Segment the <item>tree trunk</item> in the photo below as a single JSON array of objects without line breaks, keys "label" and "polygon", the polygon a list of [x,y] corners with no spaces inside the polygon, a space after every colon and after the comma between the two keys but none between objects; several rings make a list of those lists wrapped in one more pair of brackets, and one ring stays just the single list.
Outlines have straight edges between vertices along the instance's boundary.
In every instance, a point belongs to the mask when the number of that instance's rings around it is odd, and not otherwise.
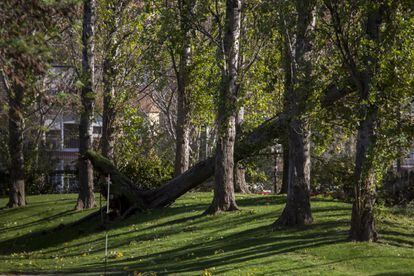
[{"label": "tree trunk", "polygon": [[238,162],[235,167],[234,174],[234,190],[236,193],[249,194],[250,192],[248,185],[246,181],[245,176],[246,170],[240,162]]},{"label": "tree trunk", "polygon": [[93,166],[89,159],[82,158],[88,150],[92,149],[92,124],[94,108],[94,33],[95,13],[96,5],[95,0],[84,0],[83,20],[82,43],[83,47],[82,52],[82,82],[83,84],[81,94],[82,109],[81,109],[79,129],[79,152],[81,157],[79,159],[79,195],[75,209],[78,210],[86,209],[95,207],[95,200],[93,191],[94,187],[93,180]]},{"label": "tree trunk", "polygon": [[112,63],[111,59],[113,58],[112,53],[111,56],[107,56],[104,61],[103,68],[103,98],[103,115],[102,128],[101,145],[101,149],[102,155],[111,160],[114,161],[114,149],[115,139],[114,135],[115,133],[114,126],[115,114],[114,99],[115,93],[114,82],[115,74]]},{"label": "tree trunk", "polygon": [[199,158],[199,161],[202,161],[208,158],[209,156],[209,127],[207,126],[203,126],[201,131],[200,138]]},{"label": "tree trunk", "polygon": [[284,210],[280,218],[276,221],[275,226],[291,226],[312,224],[313,220],[310,205],[310,133],[307,122],[304,122],[300,120],[292,120],[289,132],[289,156],[288,181],[287,202]]},{"label": "tree trunk", "polygon": [[188,170],[189,166],[190,145],[190,104],[188,84],[190,55],[191,53],[191,46],[190,21],[191,10],[194,4],[192,1],[186,0],[179,0],[180,18],[180,28],[182,33],[181,46],[181,51],[179,63],[179,70],[177,73],[177,90],[178,94],[177,103],[176,143],[175,166],[174,165],[175,176],[177,176]]},{"label": "tree trunk", "polygon": [[24,172],[23,137],[23,129],[24,125],[23,114],[23,106],[24,88],[20,85],[14,84],[8,92],[9,108],[8,112],[9,118],[9,144],[8,142],[10,158],[10,184],[9,201],[6,207],[12,208],[26,205]]},{"label": "tree trunk", "polygon": [[[356,155],[354,175],[355,186],[354,187],[354,200],[351,220],[350,239],[357,241],[376,241],[378,237],[375,226],[375,222],[373,212],[373,208],[375,201],[376,176],[373,164],[373,156],[376,143],[375,132],[375,127],[377,120],[378,106],[374,103],[368,103],[372,93],[371,91],[373,86],[375,69],[378,65],[375,50],[365,52],[363,57],[364,69],[356,74],[359,78],[357,80],[357,87],[359,87],[360,98],[365,115],[360,121],[357,136]],[[382,5],[373,5],[367,12],[365,26],[366,37],[374,46],[379,47],[380,39],[380,27],[382,20]]]},{"label": "tree trunk", "polygon": [[211,205],[205,212],[211,214],[223,211],[232,211],[238,209],[235,199],[234,192],[234,149],[236,134],[236,116],[237,110],[236,103],[238,88],[237,82],[239,62],[239,42],[241,22],[241,0],[226,0],[226,16],[223,45],[224,45],[224,50],[223,54],[224,60],[222,67],[222,79],[219,99],[218,118],[218,136],[215,160],[215,182],[214,197]]},{"label": "tree trunk", "polygon": [[[241,162],[237,162],[234,168],[234,191],[237,193],[241,193],[246,194],[250,193],[250,191],[247,183],[245,177],[246,170]],[[236,121],[236,133],[241,133],[242,126],[244,119],[244,107],[241,107],[238,112],[237,114]]]},{"label": "tree trunk", "polygon": [[189,169],[189,156],[190,155],[189,136],[190,132],[189,117],[188,103],[186,97],[179,91],[183,88],[178,85],[178,101],[177,112],[176,135],[176,147],[175,156],[174,173],[176,177]]},{"label": "tree trunk", "polygon": [[284,65],[285,73],[286,105],[294,114],[288,127],[289,155],[287,203],[280,218],[274,223],[275,227],[284,226],[293,226],[311,224],[313,221],[310,205],[310,135],[309,126],[306,118],[305,109],[306,101],[312,89],[312,64],[311,57],[312,51],[311,34],[314,27],[314,10],[315,4],[311,1],[302,1],[296,0],[295,7],[298,14],[293,32],[291,33],[289,26],[283,21],[284,41]]},{"label": "tree trunk", "polygon": [[350,239],[356,241],[376,241],[378,236],[376,231],[373,210],[375,199],[375,175],[372,171],[371,157],[368,155],[372,154],[374,124],[376,119],[376,111],[374,111],[364,120],[360,124],[357,137],[357,148],[355,166],[354,177],[355,181],[354,198],[351,220]]}]

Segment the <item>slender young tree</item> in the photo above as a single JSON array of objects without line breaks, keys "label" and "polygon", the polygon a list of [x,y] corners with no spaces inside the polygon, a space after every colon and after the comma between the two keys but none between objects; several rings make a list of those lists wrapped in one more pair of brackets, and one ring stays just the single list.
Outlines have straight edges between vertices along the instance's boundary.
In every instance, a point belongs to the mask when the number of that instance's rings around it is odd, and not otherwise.
[{"label": "slender young tree", "polygon": [[95,94],[94,87],[94,50],[95,20],[96,4],[95,0],[84,0],[83,5],[82,47],[82,74],[81,79],[82,83],[81,96],[81,106],[79,130],[79,151],[80,155],[79,162],[79,195],[75,209],[78,210],[86,209],[95,207],[95,199],[93,191],[94,187],[93,178],[93,167],[91,161],[84,158],[84,155],[87,151],[92,149],[92,130],[91,126],[93,118]]},{"label": "slender young tree", "polygon": [[[249,188],[248,186],[245,178],[246,170],[241,162],[237,162],[234,169],[234,188],[235,192],[247,194],[250,193]],[[241,134],[241,130],[244,119],[244,109],[245,108],[241,107],[238,112],[236,118],[236,132]]]},{"label": "slender young tree", "polygon": [[119,6],[111,1],[107,1],[105,7],[106,9],[111,10],[113,16],[106,22],[105,35],[105,40],[103,43],[103,70],[102,74],[103,88],[103,111],[102,126],[101,149],[102,155],[111,160],[114,161],[114,131],[115,110],[114,101],[115,93],[116,65],[115,60],[118,50],[118,45],[116,39],[116,33],[119,27],[119,19],[117,13]]},{"label": "slender young tree", "polygon": [[[23,138],[24,120],[23,116],[24,108],[23,102],[24,98],[24,87],[18,83],[12,83],[14,84],[10,87],[6,84],[9,107],[8,115],[9,119],[9,140],[10,170],[10,186],[9,201],[7,205],[9,208],[25,206],[26,204],[24,165],[23,144]],[[4,75],[2,80],[5,80]]]},{"label": "slender young tree", "polygon": [[179,0],[178,3],[179,8],[180,28],[181,34],[179,38],[180,50],[179,64],[176,71],[177,83],[177,111],[176,134],[176,145],[174,171],[176,176],[177,176],[188,170],[189,165],[190,133],[190,113],[191,109],[190,105],[189,78],[189,66],[191,51],[191,23],[190,21],[191,11],[194,5],[194,1],[188,0]]},{"label": "slender young tree", "polygon": [[137,92],[142,89],[142,84],[138,79],[142,74],[138,73],[141,69],[141,47],[146,47],[144,42],[139,39],[140,34],[139,27],[142,23],[142,6],[131,0],[105,0],[99,2],[97,8],[97,16],[100,20],[96,22],[96,45],[97,50],[95,55],[102,57],[102,84],[101,86],[103,95],[102,100],[102,134],[100,144],[100,148],[103,155],[114,162],[116,161],[115,150],[116,137],[120,120],[127,102],[131,99],[131,96],[138,97]]},{"label": "slender young tree", "polygon": [[219,99],[218,116],[218,127],[215,162],[215,168],[214,179],[215,183],[214,196],[212,203],[205,213],[213,214],[222,211],[230,211],[238,209],[235,199],[234,192],[234,184],[233,180],[234,174],[234,150],[236,134],[236,124],[237,108],[236,103],[238,91],[239,48],[239,44],[241,24],[241,16],[242,0],[226,0],[226,11],[223,42],[223,47],[221,51],[223,57],[221,86]]},{"label": "slender young tree", "polygon": [[312,72],[311,57],[312,45],[311,40],[315,22],[314,16],[315,1],[311,0],[297,0],[293,3],[296,15],[296,18],[293,23],[282,15],[282,30],[284,37],[284,53],[285,88],[287,107],[292,113],[292,117],[289,122],[288,129],[289,153],[288,178],[287,203],[280,218],[275,222],[275,226],[290,226],[310,224],[313,222],[310,205],[310,133],[309,124],[306,113],[304,113],[306,101],[312,90]]}]

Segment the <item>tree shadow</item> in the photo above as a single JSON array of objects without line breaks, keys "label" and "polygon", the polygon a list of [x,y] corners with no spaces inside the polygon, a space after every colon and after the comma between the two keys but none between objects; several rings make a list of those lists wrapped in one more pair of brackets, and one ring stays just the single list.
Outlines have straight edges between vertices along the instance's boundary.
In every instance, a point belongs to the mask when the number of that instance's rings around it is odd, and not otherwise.
[{"label": "tree shadow", "polygon": [[[204,235],[193,240],[189,243],[155,253],[148,254],[140,253],[138,248],[134,257],[108,260],[108,270],[112,272],[124,271],[125,266],[131,271],[154,271],[160,274],[198,273],[208,267],[231,265],[236,267],[245,262],[280,254],[285,254],[299,250],[315,248],[330,244],[346,242],[348,238],[345,229],[349,224],[349,220],[342,217],[350,214],[350,207],[342,206],[316,207],[311,210],[325,219],[321,222],[316,221],[314,224],[301,227],[273,230],[270,225],[263,225],[217,237],[231,225],[247,224],[253,220],[262,221],[271,218],[276,219],[282,208],[257,214],[243,208],[251,206],[276,205],[283,206],[286,198],[278,196],[257,196],[252,197],[240,198],[236,201],[242,208],[238,215],[229,217],[231,224],[222,219],[221,215],[217,216],[205,216],[201,214],[209,204],[204,203],[187,205],[181,203],[165,208],[134,215],[123,221],[109,225],[109,231],[135,224],[143,226],[146,222],[151,224],[132,231],[127,230],[117,233],[111,234],[110,238],[115,241],[109,245],[109,251],[138,241],[138,246],[143,246],[140,242],[151,241],[161,236],[166,239],[172,239],[177,234],[188,231],[196,233],[209,227],[208,234],[216,237],[208,241]],[[55,227],[16,237],[0,242],[0,253],[4,255],[15,253],[43,250],[44,256],[38,259],[51,258],[47,254],[59,253],[60,257],[72,257],[80,254],[76,249],[87,244],[94,244],[94,249],[89,253],[104,252],[104,235],[98,236],[106,230],[96,226],[100,224],[100,218],[96,217],[78,224],[69,224],[62,227]],[[102,273],[105,269],[102,261],[94,260],[78,269],[65,269],[55,272],[59,274],[90,273]],[[77,239],[82,237],[83,240],[65,247],[70,252],[62,253],[63,247],[56,247]],[[394,237],[400,232],[390,231],[383,233]],[[291,274],[294,269],[276,271]],[[70,210],[54,215],[58,218]],[[324,262],[324,265],[336,263],[341,261]],[[216,218],[221,224],[211,223]],[[42,274],[42,271],[32,271],[37,274]],[[409,239],[412,235],[403,233]],[[175,217],[184,213],[184,217]],[[43,274],[54,274],[49,271]]]},{"label": "tree shadow", "polygon": [[[27,227],[31,227],[37,225],[47,222],[50,222],[56,219],[62,218],[69,215],[76,213],[76,211],[72,210],[66,210],[54,215],[40,219],[36,221],[33,221],[28,223],[17,225],[18,226],[6,227],[0,228],[0,234],[6,232],[11,231],[15,231],[23,229]],[[42,213],[46,213],[49,211],[46,211]]]},{"label": "tree shadow", "polygon": [[[309,233],[308,228],[299,228],[273,231],[270,226],[262,226],[232,234],[212,241],[194,243],[171,250],[160,252],[153,254],[143,254],[129,259],[113,261],[108,264],[108,269],[112,271],[118,271],[122,269],[126,266],[133,270],[146,271],[154,271],[158,273],[180,273],[201,271],[206,268],[218,265],[239,264],[250,260],[262,258],[279,254],[283,254],[306,248],[307,249],[340,242],[345,242],[347,238],[345,232],[341,233],[336,230],[331,223],[324,223],[313,226],[314,228],[324,232],[322,236],[320,233]],[[83,268],[89,271],[99,272],[101,268],[101,263],[92,263]],[[339,226],[335,223],[335,227]]]},{"label": "tree shadow", "polygon": [[[143,213],[139,213],[125,220],[121,221],[110,222],[105,228],[102,224],[101,216],[95,217],[80,223],[76,221],[65,225],[61,224],[34,232],[29,233],[13,238],[2,241],[0,241],[0,254],[6,255],[14,253],[42,250],[64,244],[81,237],[95,236],[96,234],[103,233],[105,229],[112,230],[119,228],[125,227],[132,224],[143,224],[149,221],[156,221],[160,218],[169,217],[167,216],[188,212],[189,206],[182,206],[174,207],[172,206],[168,208],[158,209]],[[9,228],[1,229],[1,231],[15,231],[41,223],[55,220],[77,212],[70,210],[66,210],[51,217],[23,225],[21,228],[18,226]],[[81,246],[85,244],[102,241],[103,237],[85,242],[78,243],[65,248]],[[202,211],[207,205],[205,204],[191,205],[191,208],[195,211]],[[181,219],[184,222],[199,217],[199,214],[194,216]],[[180,220],[163,223],[164,225],[180,223]],[[112,235],[112,237],[122,236],[122,234]],[[158,224],[150,227],[158,227]],[[59,249],[48,252],[58,251]]]}]

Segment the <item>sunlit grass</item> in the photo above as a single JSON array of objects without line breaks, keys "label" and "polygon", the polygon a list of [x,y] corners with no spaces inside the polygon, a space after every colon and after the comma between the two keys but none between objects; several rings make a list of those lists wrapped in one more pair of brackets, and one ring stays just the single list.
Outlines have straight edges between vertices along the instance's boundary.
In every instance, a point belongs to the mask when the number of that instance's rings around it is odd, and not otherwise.
[{"label": "sunlit grass", "polygon": [[[346,240],[350,217],[350,204],[319,198],[314,199],[312,203],[315,220],[314,226],[273,231],[270,226],[281,212],[284,204],[284,196],[241,195],[236,198],[242,211],[211,216],[201,215],[211,201],[212,193],[189,193],[168,208],[135,215],[124,221],[109,226],[109,257],[106,270],[120,273],[145,272],[155,272],[160,275],[170,274],[206,275],[213,274],[245,275],[304,274],[345,275],[384,275],[399,273],[414,274],[414,220],[406,214],[391,212],[382,208],[379,214],[378,228],[382,242],[373,244],[363,243],[351,243]],[[0,210],[0,274],[25,272],[40,273],[79,273],[102,274],[105,270],[104,258],[105,230],[99,226],[100,219],[91,220],[75,227],[68,226],[92,211],[78,212],[73,211],[77,195],[44,195],[28,197],[29,207],[12,210]],[[4,206],[7,199],[0,199],[0,206]]]}]

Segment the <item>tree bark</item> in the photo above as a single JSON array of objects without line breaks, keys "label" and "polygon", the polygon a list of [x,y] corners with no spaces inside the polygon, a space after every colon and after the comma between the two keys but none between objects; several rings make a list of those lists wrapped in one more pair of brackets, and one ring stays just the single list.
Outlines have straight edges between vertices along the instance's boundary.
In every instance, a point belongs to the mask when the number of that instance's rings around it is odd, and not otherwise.
[{"label": "tree bark", "polygon": [[218,117],[218,134],[215,161],[215,172],[214,176],[215,184],[214,195],[213,200],[210,206],[205,213],[213,214],[224,211],[232,211],[238,209],[235,199],[234,192],[234,148],[236,136],[236,115],[237,111],[236,102],[238,91],[238,82],[237,84],[239,61],[239,42],[241,23],[241,0],[226,0],[226,15],[223,45],[224,45],[223,54],[222,76],[219,100]]},{"label": "tree bark", "polygon": [[354,200],[351,219],[350,239],[356,241],[376,241],[378,237],[376,230],[373,209],[375,201],[375,173],[372,172],[372,161],[369,155],[372,154],[372,148],[374,145],[374,127],[376,119],[376,112],[374,109],[367,117],[367,118],[360,122],[360,126],[358,130],[357,141],[356,157],[354,175],[355,182],[354,195]]},{"label": "tree bark", "polygon": [[93,178],[93,166],[89,159],[82,158],[88,150],[92,149],[92,124],[94,108],[94,99],[95,95],[94,90],[94,37],[96,4],[94,0],[84,0],[83,13],[83,20],[82,43],[83,47],[82,52],[82,83],[81,100],[82,104],[81,109],[79,129],[79,153],[81,157],[79,159],[79,195],[75,209],[78,210],[92,208],[96,206],[95,199],[93,191],[94,187]]},{"label": "tree bark", "polygon": [[178,72],[177,72],[177,90],[178,94],[177,101],[177,112],[176,135],[176,143],[175,166],[174,165],[175,176],[177,176],[188,170],[189,165],[190,145],[190,104],[188,84],[190,55],[191,53],[191,46],[190,21],[191,10],[194,4],[192,1],[186,0],[179,0],[180,20],[180,28],[182,33],[181,44],[181,49]]},{"label": "tree bark", "polygon": [[246,181],[245,176],[246,170],[241,163],[238,162],[235,167],[234,172],[234,190],[236,193],[249,194],[250,192],[248,185]]},{"label": "tree bark", "polygon": [[23,145],[23,129],[24,125],[23,114],[23,106],[24,88],[18,84],[13,84],[11,88],[8,89],[8,94],[9,108],[8,112],[9,120],[9,144],[8,142],[10,159],[10,183],[9,202],[7,203],[7,207],[12,208],[26,205],[25,189],[25,185]]},{"label": "tree bark", "polygon": [[288,181],[287,202],[281,216],[274,224],[275,227],[284,226],[293,226],[311,224],[313,220],[310,205],[310,132],[308,123],[305,112],[305,103],[312,89],[312,66],[310,57],[312,53],[311,33],[314,27],[314,9],[315,5],[313,1],[302,1],[296,0],[295,7],[298,15],[295,24],[295,28],[291,34],[288,26],[284,21],[283,25],[284,37],[284,57],[285,73],[286,105],[294,114],[288,126],[289,156],[288,173]]},{"label": "tree bark", "polygon": [[[247,183],[245,177],[246,170],[241,162],[236,162],[236,164],[234,168],[234,191],[237,193],[241,193],[246,194],[250,193],[250,191]],[[236,121],[236,133],[241,133],[242,129],[242,125],[244,120],[244,107],[241,107],[238,112],[237,114]]]},{"label": "tree bark", "polygon": [[308,129],[308,123],[301,120],[294,120],[291,121],[289,131],[289,155],[288,178],[287,202],[284,210],[281,216],[275,223],[276,226],[291,226],[311,224],[313,221],[310,205],[310,132]]},{"label": "tree bark", "polygon": [[111,49],[110,45],[107,50],[110,53],[105,57],[103,65],[103,114],[101,144],[101,151],[104,156],[113,161],[114,161],[114,150],[115,138],[114,136],[115,132],[114,128],[115,112],[114,102],[115,92],[114,82],[115,74],[113,65],[112,60],[114,53]]},{"label": "tree bark", "polygon": [[208,158],[210,154],[209,151],[209,127],[207,126],[203,126],[201,130],[200,139],[199,157],[199,161],[202,161]]},{"label": "tree bark", "polygon": [[113,7],[113,2],[106,9],[114,9],[114,15],[106,24],[106,41],[104,41],[103,52],[104,56],[102,77],[103,81],[103,114],[101,143],[100,143],[102,155],[114,162],[115,126],[115,119],[116,115],[114,99],[115,95],[115,85],[117,72],[116,69],[116,61],[118,50],[118,46],[115,35],[119,27],[120,14],[116,12],[117,7]]},{"label": "tree bark", "polygon": [[[372,92],[372,88],[374,80],[374,70],[378,65],[378,61],[373,51],[367,51],[363,57],[364,69],[357,74],[356,84],[359,89],[360,99],[361,103],[366,103],[362,106],[364,110],[365,116],[360,120],[357,137],[356,154],[354,177],[355,184],[354,189],[354,200],[351,220],[350,239],[357,241],[376,241],[378,237],[375,225],[373,210],[376,197],[375,189],[376,185],[376,178],[375,169],[373,165],[374,149],[376,144],[375,129],[377,118],[378,106],[374,103],[372,104],[368,103]],[[365,24],[365,32],[367,40],[371,41],[374,45],[378,46],[380,42],[380,26],[382,22],[382,5],[373,5],[373,7],[368,9]]]},{"label": "tree bark", "polygon": [[114,125],[115,115],[115,110],[113,101],[115,94],[115,90],[113,84],[113,72],[110,73],[111,69],[110,61],[106,60],[104,62],[103,85],[104,83],[103,108],[102,135],[101,138],[101,149],[102,155],[113,161],[114,161],[114,153],[115,135]]}]

